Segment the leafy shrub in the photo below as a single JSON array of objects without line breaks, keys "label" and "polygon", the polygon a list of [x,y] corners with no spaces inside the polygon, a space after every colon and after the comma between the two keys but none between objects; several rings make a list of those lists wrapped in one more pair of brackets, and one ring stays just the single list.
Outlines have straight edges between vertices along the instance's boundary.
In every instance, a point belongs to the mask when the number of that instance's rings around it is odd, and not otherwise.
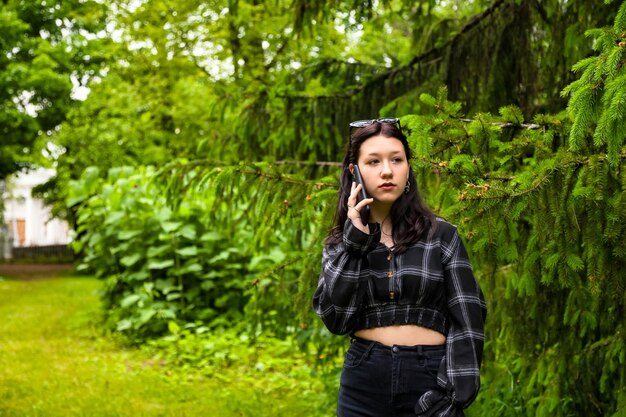
[{"label": "leafy shrub", "polygon": [[[115,168],[110,171],[106,182],[98,178],[96,170],[87,170],[82,180],[73,184],[70,204],[82,196],[93,194],[84,201],[78,213],[78,238],[74,243],[75,250],[81,253],[83,262],[79,268],[90,270],[105,281],[106,302],[116,329],[138,336],[158,335],[166,331],[168,321],[220,320],[240,320],[249,296],[245,293],[249,283],[250,246],[235,247],[223,234],[224,230],[212,226],[204,208],[206,201],[199,195],[174,207],[165,198],[162,184],[154,180],[154,171],[149,168]],[[234,221],[236,240],[244,242],[250,233],[247,224]]]}]

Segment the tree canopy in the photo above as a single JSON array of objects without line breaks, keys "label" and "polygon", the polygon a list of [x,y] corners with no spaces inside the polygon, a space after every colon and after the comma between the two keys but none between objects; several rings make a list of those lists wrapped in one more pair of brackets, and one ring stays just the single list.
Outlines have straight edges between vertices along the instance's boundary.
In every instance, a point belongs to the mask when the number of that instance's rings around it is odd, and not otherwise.
[{"label": "tree canopy", "polygon": [[[0,146],[0,180],[27,166],[34,161],[41,162],[42,158],[33,149],[46,148],[46,142],[56,131],[76,101],[72,94],[74,87],[86,85],[89,79],[95,76],[104,58],[101,53],[107,42],[103,36],[105,9],[99,3],[91,1],[43,2],[3,1],[0,5],[0,132],[2,139]],[[35,143],[38,139],[42,141],[38,147]]]},{"label": "tree canopy", "polygon": [[[586,1],[484,1],[441,3],[436,1],[334,2],[251,1],[177,2],[162,0],[150,2],[113,2],[109,8],[107,32],[117,42],[105,51],[108,59],[99,67],[107,77],[94,77],[89,86],[91,93],[85,104],[74,109],[53,139],[65,152],[58,160],[58,184],[64,184],[94,162],[105,169],[121,161],[128,164],[161,163],[173,157],[202,158],[220,162],[274,160],[337,161],[351,120],[382,114],[404,114],[420,111],[420,93],[436,94],[439,85],[447,85],[450,99],[461,103],[466,116],[481,112],[496,112],[502,106],[517,104],[527,118],[539,112],[555,112],[565,107],[566,99],[559,92],[576,77],[570,70],[577,61],[590,55],[593,40],[584,36],[586,28],[601,26],[615,15],[615,6]],[[56,184],[55,199],[63,200],[63,187]]]}]

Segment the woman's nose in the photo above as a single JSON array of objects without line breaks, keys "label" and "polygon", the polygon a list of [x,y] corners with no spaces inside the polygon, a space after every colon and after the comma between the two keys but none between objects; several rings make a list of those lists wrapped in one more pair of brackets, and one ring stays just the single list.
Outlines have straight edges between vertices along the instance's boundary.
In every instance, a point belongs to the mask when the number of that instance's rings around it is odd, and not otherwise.
[{"label": "woman's nose", "polygon": [[384,177],[391,176],[393,173],[390,163],[388,161],[384,161],[386,162],[383,162],[381,170],[381,176],[386,176]]}]

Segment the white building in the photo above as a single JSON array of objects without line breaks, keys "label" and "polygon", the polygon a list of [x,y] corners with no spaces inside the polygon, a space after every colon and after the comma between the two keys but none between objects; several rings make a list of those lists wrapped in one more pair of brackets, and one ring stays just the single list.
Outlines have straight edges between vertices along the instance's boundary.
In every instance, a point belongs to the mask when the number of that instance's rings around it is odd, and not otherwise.
[{"label": "white building", "polygon": [[55,170],[40,168],[35,170],[17,174],[9,178],[5,187],[4,200],[5,209],[4,218],[8,232],[9,246],[16,247],[43,246],[65,244],[70,242],[70,231],[67,223],[59,219],[52,219],[49,207],[45,206],[42,200],[33,198],[31,194],[33,187],[45,182],[55,174]]}]

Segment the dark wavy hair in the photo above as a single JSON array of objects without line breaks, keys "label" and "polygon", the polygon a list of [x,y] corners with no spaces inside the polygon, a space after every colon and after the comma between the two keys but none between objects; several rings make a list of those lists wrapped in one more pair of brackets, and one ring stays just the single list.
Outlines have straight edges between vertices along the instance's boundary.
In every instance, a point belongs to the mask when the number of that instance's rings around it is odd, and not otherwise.
[{"label": "dark wavy hair", "polygon": [[436,226],[436,218],[434,214],[425,204],[418,191],[417,184],[410,162],[412,154],[406,137],[397,125],[389,123],[372,122],[372,124],[354,130],[347,145],[346,152],[342,165],[338,203],[334,219],[334,226],[329,232],[325,242],[333,245],[342,241],[343,230],[347,215],[347,201],[351,190],[352,176],[349,170],[349,163],[357,164],[360,148],[363,142],[371,137],[379,135],[390,138],[395,138],[401,141],[404,148],[409,165],[409,177],[410,185],[408,194],[403,193],[393,204],[390,213],[392,221],[392,235],[394,243],[393,252],[400,253],[406,251],[409,246],[423,238],[429,233],[433,233]]}]

